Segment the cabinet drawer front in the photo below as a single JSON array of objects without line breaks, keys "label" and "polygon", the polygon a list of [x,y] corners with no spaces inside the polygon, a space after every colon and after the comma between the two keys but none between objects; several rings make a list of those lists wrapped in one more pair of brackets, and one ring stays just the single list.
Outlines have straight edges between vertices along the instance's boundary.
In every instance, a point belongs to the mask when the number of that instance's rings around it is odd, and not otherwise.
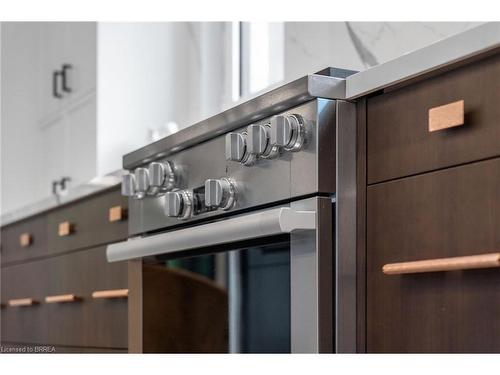
[{"label": "cabinet drawer front", "polygon": [[427,80],[384,94],[370,98],[367,102],[367,145],[368,183],[374,183],[483,159],[500,155],[500,89],[500,53],[496,55]]},{"label": "cabinet drawer front", "polygon": [[[93,292],[105,290],[122,290],[127,288],[127,265],[123,263],[107,263],[105,255],[105,246],[82,251],[27,263],[2,268],[2,303],[7,306],[2,309],[2,340],[13,342],[26,342],[42,344],[122,348],[127,348],[127,298],[101,299],[92,298]],[[8,300],[30,298],[38,302],[34,305],[13,307],[8,305]]]},{"label": "cabinet drawer front", "polygon": [[105,193],[73,203],[53,211],[48,214],[47,222],[49,247],[52,252],[61,252],[84,248],[122,240],[127,237],[127,221],[126,216],[127,200],[121,196],[119,189],[114,189]]},{"label": "cabinet drawer front", "polygon": [[31,258],[43,256],[48,254],[47,241],[46,235],[47,229],[46,220],[44,216],[37,216],[37,217],[7,226],[1,230],[1,235],[2,263],[16,262],[26,260]]},{"label": "cabinet drawer front", "polygon": [[[490,262],[499,260],[489,253],[500,253],[500,160],[499,158],[367,187],[367,348],[369,352],[500,352],[500,268],[483,268],[497,265]],[[413,270],[421,273],[397,274],[383,273],[382,268],[389,263],[410,262],[425,260],[423,267],[413,265]],[[431,272],[434,268],[448,271]]]}]

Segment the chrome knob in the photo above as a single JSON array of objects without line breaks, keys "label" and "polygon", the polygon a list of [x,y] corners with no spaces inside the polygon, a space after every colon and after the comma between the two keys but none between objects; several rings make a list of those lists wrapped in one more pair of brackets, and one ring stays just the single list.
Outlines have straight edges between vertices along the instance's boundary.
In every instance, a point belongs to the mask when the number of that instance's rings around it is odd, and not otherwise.
[{"label": "chrome knob", "polygon": [[234,182],[232,180],[225,178],[220,179],[209,179],[205,181],[205,205],[212,208],[220,208],[224,210],[228,210],[233,207],[236,200],[236,191]]},{"label": "chrome knob", "polygon": [[255,125],[250,125],[247,129],[247,148],[249,153],[253,154],[258,156],[264,154],[268,147],[269,142],[269,138],[267,129],[263,125],[259,125],[253,124]]},{"label": "chrome knob", "polygon": [[245,155],[246,150],[245,139],[243,134],[237,133],[227,133],[225,141],[226,139],[225,149],[226,159],[230,161],[236,161],[241,162]]},{"label": "chrome knob", "polygon": [[248,127],[247,132],[247,150],[250,155],[254,155],[263,158],[272,158],[278,155],[279,149],[271,145],[269,137],[270,129],[269,125],[259,125],[253,124]]},{"label": "chrome knob", "polygon": [[135,197],[138,199],[143,199],[146,194],[150,186],[149,174],[148,169],[144,168],[140,167],[142,168],[137,168],[134,173],[135,177]]},{"label": "chrome knob", "polygon": [[134,174],[129,173],[122,176],[121,192],[123,196],[132,197],[135,195],[135,178]]},{"label": "chrome knob", "polygon": [[163,163],[155,162],[150,163],[148,170],[150,185],[149,194],[153,195],[157,195],[173,189],[175,186],[175,176],[174,171],[172,166],[169,162]]},{"label": "chrome knob", "polygon": [[272,117],[270,121],[270,141],[271,145],[284,149],[284,150],[293,152],[298,151],[302,148],[305,140],[304,120],[298,115],[278,115]]},{"label": "chrome knob", "polygon": [[226,142],[225,146],[226,152],[226,160],[239,162],[245,166],[249,166],[253,165],[256,159],[256,155],[248,153],[247,142],[247,132],[242,133],[228,133],[226,136]]},{"label": "chrome knob", "polygon": [[190,194],[186,191],[180,190],[178,191],[170,191],[165,194],[165,201],[164,212],[166,216],[171,217],[177,217],[184,220],[189,218],[191,216],[192,208],[192,200]]}]

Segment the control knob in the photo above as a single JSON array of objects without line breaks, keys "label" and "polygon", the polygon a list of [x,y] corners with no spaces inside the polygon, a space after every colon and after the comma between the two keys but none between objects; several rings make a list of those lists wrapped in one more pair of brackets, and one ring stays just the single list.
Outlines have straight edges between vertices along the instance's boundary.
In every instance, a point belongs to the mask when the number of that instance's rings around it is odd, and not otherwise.
[{"label": "control knob", "polygon": [[138,199],[140,199],[144,198],[150,186],[149,172],[148,169],[140,167],[141,168],[136,168],[134,172],[135,178],[135,193],[134,197]]},{"label": "control knob", "polygon": [[187,219],[191,216],[193,204],[191,194],[184,190],[179,190],[177,191],[170,191],[165,194],[165,201],[164,212],[166,216],[171,217],[175,217],[179,218],[183,220]]},{"label": "control knob", "polygon": [[148,194],[153,195],[157,195],[162,194],[173,189],[176,183],[174,170],[170,162],[161,163],[159,162],[153,162],[149,164],[148,170],[149,176],[150,186]]},{"label": "control knob", "polygon": [[270,126],[266,125],[252,124],[247,129],[248,136],[247,134],[247,149],[248,153],[259,157],[266,158],[271,158],[277,156],[279,151],[277,147],[273,147],[270,141]]},{"label": "control knob", "polygon": [[249,153],[247,147],[247,133],[246,132],[242,133],[227,133],[225,141],[226,141],[225,146],[226,159],[230,161],[235,161],[247,166],[250,166],[254,164],[256,158],[255,155]]},{"label": "control knob", "polygon": [[270,121],[270,143],[274,146],[282,148],[286,151],[290,151],[295,152],[300,150],[304,144],[305,138],[304,122],[301,116],[293,114],[295,115],[281,115],[273,116]]},{"label": "control knob", "polygon": [[135,175],[130,173],[129,173],[122,176],[121,192],[123,196],[131,197],[135,196]]},{"label": "control knob", "polygon": [[228,210],[233,207],[236,200],[236,190],[234,182],[230,179],[224,178],[219,179],[209,179],[205,181],[205,206],[213,208],[220,208],[224,210]]}]

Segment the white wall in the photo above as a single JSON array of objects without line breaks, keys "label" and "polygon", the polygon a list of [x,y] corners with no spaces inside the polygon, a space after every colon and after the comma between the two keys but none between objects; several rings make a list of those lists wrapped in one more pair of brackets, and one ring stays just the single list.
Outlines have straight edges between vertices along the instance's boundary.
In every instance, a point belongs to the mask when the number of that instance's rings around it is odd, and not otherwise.
[{"label": "white wall", "polygon": [[121,156],[151,142],[151,131],[157,130],[162,136],[173,130],[183,128],[219,111],[222,107],[223,103],[230,99],[231,90],[230,69],[231,65],[230,42],[226,35],[232,26],[228,23],[99,23],[98,32],[98,174],[102,175],[121,168]]}]

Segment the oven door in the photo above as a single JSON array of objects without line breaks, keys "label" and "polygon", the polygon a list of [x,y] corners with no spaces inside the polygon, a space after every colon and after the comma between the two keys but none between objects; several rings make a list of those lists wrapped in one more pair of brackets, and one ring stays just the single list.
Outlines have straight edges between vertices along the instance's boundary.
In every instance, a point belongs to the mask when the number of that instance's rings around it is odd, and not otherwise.
[{"label": "oven door", "polygon": [[[335,198],[315,197],[220,220],[109,245],[107,251],[108,261],[115,261],[145,258],[140,262],[144,270],[151,269],[163,282],[142,283],[142,295],[156,295],[150,288],[162,289],[153,305],[155,319],[162,319],[163,336],[156,333],[156,344],[150,348],[142,347],[142,351],[186,352],[276,353],[334,352],[337,343],[335,313],[337,291],[334,280],[336,267],[335,230]],[[155,327],[154,323],[143,321],[143,336],[147,326]],[[147,311],[142,311],[142,319],[146,319]],[[148,308],[144,301],[142,309]]]}]

